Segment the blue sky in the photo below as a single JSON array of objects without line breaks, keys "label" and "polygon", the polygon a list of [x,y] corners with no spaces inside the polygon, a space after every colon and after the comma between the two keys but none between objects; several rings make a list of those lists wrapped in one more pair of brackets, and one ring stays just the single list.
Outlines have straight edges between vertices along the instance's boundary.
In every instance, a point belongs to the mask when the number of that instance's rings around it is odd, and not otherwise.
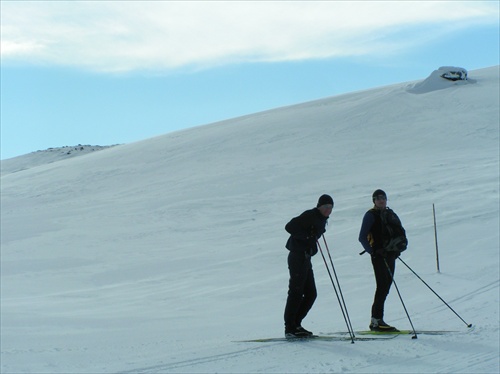
[{"label": "blue sky", "polygon": [[499,65],[499,1],[486,1],[314,2],[210,2],[136,1],[70,2],[18,2],[1,0],[1,160],[50,147],[81,144],[106,145],[133,142],[174,131],[279,107],[370,88],[426,78],[436,68],[449,65],[462,67],[470,70]]}]

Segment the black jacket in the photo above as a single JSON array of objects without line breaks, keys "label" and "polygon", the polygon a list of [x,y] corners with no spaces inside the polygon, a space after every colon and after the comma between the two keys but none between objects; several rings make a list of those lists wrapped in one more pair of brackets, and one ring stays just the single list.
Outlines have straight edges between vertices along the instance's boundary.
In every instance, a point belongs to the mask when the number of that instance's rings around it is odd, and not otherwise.
[{"label": "black jacket", "polygon": [[382,222],[382,214],[389,218],[385,218],[394,224],[399,225],[404,232],[399,218],[394,211],[387,207],[386,209],[380,210],[373,208],[366,212],[364,216],[358,239],[363,246],[366,252],[373,254],[380,249],[384,249],[384,242],[387,236],[388,235],[384,235],[384,226]]},{"label": "black jacket", "polygon": [[286,224],[285,229],[290,235],[290,236],[286,244],[287,249],[293,252],[304,252],[312,256],[313,256],[318,252],[316,242],[326,230],[325,228],[327,223],[328,217],[323,216],[317,208],[314,208],[303,212],[300,216],[298,216],[292,219]]}]

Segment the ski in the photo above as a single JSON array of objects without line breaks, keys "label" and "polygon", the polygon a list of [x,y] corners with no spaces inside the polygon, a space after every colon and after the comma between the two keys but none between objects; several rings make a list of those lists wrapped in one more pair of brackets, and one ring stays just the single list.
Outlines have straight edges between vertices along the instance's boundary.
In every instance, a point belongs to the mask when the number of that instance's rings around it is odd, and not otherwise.
[{"label": "ski", "polygon": [[[333,335],[312,335],[314,336],[295,338],[287,338],[283,337],[265,338],[244,340],[234,341],[237,342],[253,342],[257,343],[274,342],[295,342],[318,341],[351,341],[351,336]],[[394,338],[398,335],[393,336],[377,337],[366,337],[368,336],[360,337],[354,337],[354,341],[362,341],[385,340]]]},{"label": "ski", "polygon": [[[351,341],[351,338],[348,332],[338,332],[328,335],[313,335],[308,337],[290,338],[281,337],[253,339],[234,341],[237,342],[253,342],[257,343],[274,342],[302,342],[318,340],[319,341]],[[409,335],[414,334],[413,330],[378,331],[366,330],[354,331],[354,341],[362,341],[385,340],[391,339],[401,335]],[[444,330],[417,330],[415,334],[429,335],[443,335],[453,333],[458,333],[458,331]]]},{"label": "ski", "polygon": [[[361,331],[355,331],[353,335],[372,335],[376,336],[391,335],[405,335],[414,334],[414,330],[405,330],[383,331],[378,331],[365,330]],[[441,335],[458,332],[459,331],[441,330],[416,330],[416,334],[429,335]],[[339,334],[348,335],[348,332],[337,333]]]}]

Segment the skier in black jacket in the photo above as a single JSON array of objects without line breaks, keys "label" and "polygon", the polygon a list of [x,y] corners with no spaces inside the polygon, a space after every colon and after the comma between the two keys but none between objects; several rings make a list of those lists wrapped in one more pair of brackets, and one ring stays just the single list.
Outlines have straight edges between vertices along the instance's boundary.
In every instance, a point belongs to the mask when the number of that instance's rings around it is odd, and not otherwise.
[{"label": "skier in black jacket", "polygon": [[372,306],[371,313],[370,329],[376,331],[395,331],[396,328],[387,324],[383,319],[384,315],[384,305],[392,284],[394,275],[396,258],[399,256],[399,252],[387,252],[384,247],[382,215],[387,215],[389,211],[393,214],[396,220],[400,223],[399,219],[395,213],[387,207],[387,195],[383,190],[377,189],[372,195],[372,200],[375,206],[365,213],[360,230],[358,239],[363,247],[365,252],[370,254],[376,282],[376,289]]},{"label": "skier in black jacket", "polygon": [[287,300],[284,313],[285,327],[285,337],[289,338],[306,337],[313,334],[301,326],[302,321],[312,307],[317,296],[315,281],[312,267],[311,258],[318,252],[317,241],[325,231],[325,227],[328,219],[332,211],[334,203],[331,196],[324,194],[319,199],[316,208],[304,211],[302,214],[294,218],[286,224],[285,229],[290,235],[285,247],[290,251],[288,257],[288,265],[290,276]]}]

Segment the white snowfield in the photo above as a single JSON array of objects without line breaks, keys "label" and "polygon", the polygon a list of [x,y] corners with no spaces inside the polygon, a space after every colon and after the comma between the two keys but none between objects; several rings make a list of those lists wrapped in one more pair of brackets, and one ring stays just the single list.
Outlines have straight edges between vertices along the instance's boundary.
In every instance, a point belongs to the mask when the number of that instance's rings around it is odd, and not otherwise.
[{"label": "white snowfield", "polygon": [[[424,80],[341,95],[246,116],[67,159],[1,174],[1,373],[499,373],[499,360],[499,66],[468,71],[468,80],[452,82],[435,74]],[[357,254],[363,250],[357,240],[363,214],[372,206],[371,193],[379,187],[387,191],[388,205],[398,213],[408,233],[409,247],[402,258],[473,328],[469,328],[398,260],[395,279],[416,330],[456,330],[446,335],[399,336],[387,341],[333,341],[242,343],[235,340],[284,336],[283,315],[288,279],[285,224],[293,217],[314,206],[321,193],[331,194],[336,203],[325,234],[354,329],[367,330],[375,285],[369,257]],[[312,258],[319,296],[303,326],[319,334],[348,331],[322,259],[319,255]],[[386,304],[385,320],[403,330],[411,327],[394,287]],[[437,273],[432,208],[435,203],[441,273]]]}]

